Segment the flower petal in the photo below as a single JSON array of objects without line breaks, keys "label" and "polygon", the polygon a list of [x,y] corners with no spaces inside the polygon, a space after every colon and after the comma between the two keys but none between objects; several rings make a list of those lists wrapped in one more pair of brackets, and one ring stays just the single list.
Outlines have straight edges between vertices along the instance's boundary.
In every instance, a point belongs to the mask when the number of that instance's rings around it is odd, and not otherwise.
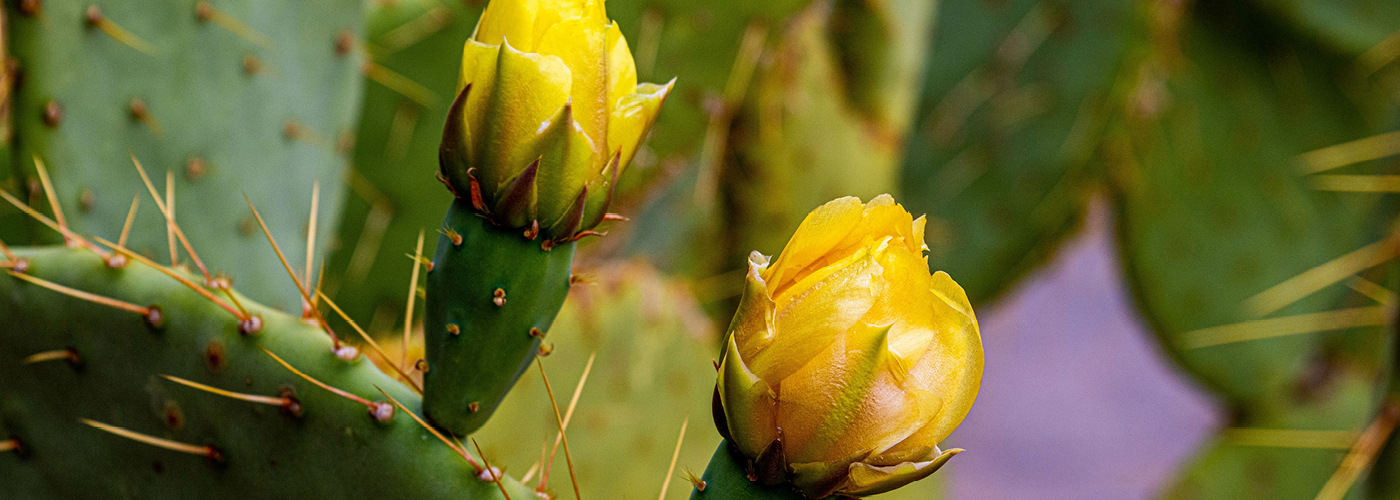
[{"label": "flower petal", "polygon": [[774,335],[774,304],[760,275],[768,264],[761,254],[754,252],[750,257],[748,274],[745,279],[745,287],[735,314],[728,329],[728,333],[734,341],[740,354],[746,359],[750,359],[771,343]]},{"label": "flower petal", "polygon": [[559,57],[520,52],[505,42],[499,50],[494,81],[489,95],[477,94],[475,84],[468,102],[469,108],[474,98],[485,98],[481,127],[472,122],[472,131],[483,130],[476,138],[478,142],[475,157],[481,160],[479,179],[486,190],[494,195],[508,182],[513,179],[541,154],[535,146],[543,124],[559,111],[568,100],[571,82],[570,70]]},{"label": "flower petal", "polygon": [[928,476],[937,471],[954,456],[964,450],[958,449],[951,449],[941,453],[932,460],[924,462],[906,462],[892,466],[874,466],[862,463],[852,464],[845,484],[836,490],[842,494],[853,496],[866,496],[887,492]]},{"label": "flower petal", "polygon": [[781,381],[803,366],[833,343],[837,336],[853,328],[872,307],[876,299],[872,284],[883,271],[870,251],[862,251],[806,277],[782,295],[773,297],[777,310],[774,321],[775,335],[772,343],[753,356],[750,365],[754,372],[768,381]]},{"label": "flower petal", "polygon": [[[549,27],[540,37],[537,50],[540,54],[558,56],[572,73],[571,99],[574,117],[589,137],[595,140],[598,146],[606,144],[608,109],[608,72],[604,52],[606,36],[606,26],[600,20],[588,18],[567,19]],[[596,158],[588,171],[597,172],[602,170],[604,152],[596,150]]]},{"label": "flower petal", "polygon": [[537,0],[490,1],[481,16],[473,36],[474,40],[489,45],[499,45],[505,40],[509,40],[512,45],[526,51],[533,51],[535,44],[534,28],[540,5]]},{"label": "flower petal", "polygon": [[880,453],[911,434],[938,413],[941,402],[937,395],[921,389],[901,387],[899,379],[903,377],[888,346],[889,328],[861,324],[840,337],[820,356],[779,384],[778,425],[783,429],[788,458],[793,462],[828,462],[862,451]]},{"label": "flower petal", "polygon": [[947,437],[968,413],[977,394],[983,370],[984,356],[977,322],[965,293],[946,273],[940,271],[930,277],[930,288],[938,299],[934,301],[935,331],[937,338],[910,373],[916,384],[937,391],[947,403],[937,416],[904,441],[887,451],[892,452],[937,444]]},{"label": "flower petal", "polygon": [[814,210],[808,214],[782,251],[777,259],[764,276],[770,288],[770,294],[775,296],[784,288],[796,282],[799,274],[824,256],[845,238],[861,219],[865,208],[857,197],[843,197],[829,202]]}]

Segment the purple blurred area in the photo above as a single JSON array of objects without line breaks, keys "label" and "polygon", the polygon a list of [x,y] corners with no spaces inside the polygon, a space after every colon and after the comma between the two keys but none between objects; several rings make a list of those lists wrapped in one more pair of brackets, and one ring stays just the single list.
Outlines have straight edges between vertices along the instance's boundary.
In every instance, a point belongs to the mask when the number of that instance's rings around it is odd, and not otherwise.
[{"label": "purple blurred area", "polygon": [[978,315],[986,353],[984,377],[978,399],[964,422],[947,444],[968,449],[944,469],[952,500],[1114,499],[1119,500],[1152,498],[1171,481],[1176,469],[1217,427],[1222,418],[1209,396],[1167,361],[1137,313],[1119,266],[1109,212],[1103,203],[1095,203],[1082,230],[1061,247],[1054,259],[992,305],[981,308]]}]

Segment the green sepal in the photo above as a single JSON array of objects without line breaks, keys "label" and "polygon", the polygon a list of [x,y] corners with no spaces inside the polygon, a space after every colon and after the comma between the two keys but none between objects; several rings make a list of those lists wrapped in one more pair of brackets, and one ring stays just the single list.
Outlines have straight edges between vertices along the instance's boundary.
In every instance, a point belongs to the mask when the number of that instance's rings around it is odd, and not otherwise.
[{"label": "green sepal", "polygon": [[774,486],[764,486],[748,479],[748,459],[727,441],[720,444],[712,458],[702,478],[705,489],[692,489],[690,500],[802,500],[806,497],[792,489],[791,485],[786,483]]},{"label": "green sepal", "polygon": [[[540,239],[526,239],[518,229],[498,227],[474,212],[468,200],[456,199],[447,214],[432,268],[426,279],[427,296],[424,326],[428,371],[424,375],[424,412],[437,425],[459,436],[470,434],[482,426],[536,356],[544,333],[549,329],[568,292],[575,244],[565,243],[544,251]],[[495,302],[497,289],[504,291],[502,306]]]}]

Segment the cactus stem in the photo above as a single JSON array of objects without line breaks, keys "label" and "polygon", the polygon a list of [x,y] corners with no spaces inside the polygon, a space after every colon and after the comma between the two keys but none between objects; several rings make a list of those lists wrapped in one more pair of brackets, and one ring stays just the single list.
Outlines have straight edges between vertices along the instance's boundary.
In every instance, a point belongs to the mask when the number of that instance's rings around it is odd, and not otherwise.
[{"label": "cactus stem", "polygon": [[9,275],[66,295],[83,300],[139,314],[145,317],[151,317],[153,313],[153,308],[139,305],[75,289],[40,278],[7,270]]},{"label": "cactus stem", "polygon": [[511,500],[511,498],[501,482],[502,474],[500,470],[491,466],[481,449],[478,442],[472,437],[471,441],[482,461],[484,465],[483,475],[489,476],[489,479],[483,477],[483,480],[488,480],[495,483],[506,500]]},{"label": "cactus stem", "polygon": [[69,230],[65,227],[58,224],[4,190],[0,190],[0,197],[3,197],[9,203],[23,211],[31,217],[63,235],[66,241],[76,241],[78,245],[88,249],[97,254],[104,259],[108,259],[111,255],[93,245],[84,238]]},{"label": "cactus stem", "polygon": [[1347,253],[1332,260],[1298,274],[1245,300],[1245,307],[1248,314],[1254,318],[1262,317],[1285,307],[1327,286],[1341,281],[1362,271],[1382,264],[1400,255],[1400,231],[1396,231],[1384,239]]},{"label": "cactus stem", "polygon": [[361,67],[362,74],[367,78],[408,98],[425,107],[431,107],[437,99],[436,95],[429,89],[405,76],[367,59]]},{"label": "cactus stem", "polygon": [[659,495],[658,500],[665,500],[666,495],[679,455],[685,436],[686,430],[688,426],[688,417],[686,417],[681,426],[677,443],[673,451],[673,455],[669,466]]},{"label": "cactus stem", "polygon": [[1316,500],[1341,500],[1347,493],[1363,471],[1373,463],[1377,454],[1389,439],[1400,417],[1400,402],[1393,398],[1387,400],[1381,409],[1375,421],[1362,433],[1343,460],[1338,468],[1316,496]]},{"label": "cactus stem", "polygon": [[[170,248],[172,266],[176,265],[178,258],[178,250],[175,246],[177,240],[179,241],[201,272],[205,280],[205,286],[212,286],[213,280],[206,267],[185,236],[183,231],[175,221],[173,172],[167,171],[165,200],[163,202],[140,161],[132,154],[131,159],[149,193],[152,197],[165,219],[167,228],[167,237]],[[125,240],[117,246],[125,247]]]},{"label": "cactus stem", "polygon": [[[245,194],[245,200],[282,265],[293,281],[306,304],[314,304],[309,295],[307,288],[303,286],[270,232],[263,218]],[[333,350],[337,351],[338,356],[341,349],[341,343],[338,337],[329,327],[318,309],[312,306],[309,311],[314,314],[320,328],[330,336],[333,342]]]},{"label": "cactus stem", "polygon": [[[313,188],[307,233],[306,252],[306,260],[302,282],[304,289],[311,290],[312,280],[312,269],[314,264],[319,204],[320,183],[318,178],[313,184]],[[316,306],[317,296],[312,294],[311,299],[303,304],[303,319],[308,319],[312,317],[311,312]]]},{"label": "cactus stem", "polygon": [[[32,157],[46,197],[54,214],[54,218],[59,226],[66,231],[68,226],[56,193],[44,163],[36,153]],[[71,248],[76,246],[76,242],[65,237],[67,245]]]},{"label": "cactus stem", "polygon": [[84,418],[79,418],[82,423],[115,435],[147,444],[174,451],[196,455],[203,456],[217,463],[223,461],[224,457],[218,449],[212,446],[198,446],[152,436],[128,430],[123,428]]},{"label": "cactus stem", "polygon": [[3,441],[0,441],[0,453],[5,452],[14,451],[18,451],[22,449],[22,445],[18,439],[12,439],[14,438]]},{"label": "cactus stem", "polygon": [[244,401],[281,407],[289,411],[293,411],[294,407],[299,406],[299,402],[290,396],[274,397],[228,391],[171,375],[162,374],[161,377],[189,387],[214,394]]},{"label": "cactus stem", "polygon": [[373,402],[351,393],[324,383],[298,370],[266,348],[261,349],[288,370],[311,383],[328,391],[367,407],[371,416],[381,422],[387,422],[393,418],[393,406],[383,402]]},{"label": "cactus stem", "polygon": [[124,247],[116,245],[100,237],[93,236],[96,240],[131,259],[136,260],[174,279],[222,308],[240,320],[247,320],[246,312],[241,312],[215,296],[204,288],[197,285],[170,268],[158,264]]},{"label": "cactus stem", "polygon": [[415,311],[415,303],[417,295],[420,268],[423,260],[422,253],[424,241],[424,230],[420,227],[417,239],[413,266],[407,300],[404,324],[402,351],[400,366],[406,364],[411,340],[411,328]]},{"label": "cactus stem", "polygon": [[1369,306],[1274,318],[1255,320],[1207,328],[1183,333],[1180,340],[1180,347],[1184,349],[1193,349],[1237,342],[1285,336],[1346,329],[1358,327],[1388,325],[1393,312],[1390,308],[1381,306]]},{"label": "cactus stem", "polygon": [[546,373],[545,373],[541,359],[536,358],[536,363],[543,380],[545,388],[550,400],[559,430],[559,438],[562,442],[568,469],[576,500],[581,500],[576,475],[572,461],[565,430],[566,428]]},{"label": "cactus stem", "polygon": [[213,22],[240,37],[265,49],[273,50],[273,43],[271,39],[244,24],[231,16],[216,9],[208,1],[201,1],[196,4],[195,10],[196,18],[202,22]]},{"label": "cactus stem", "polygon": [[318,291],[319,297],[324,300],[326,304],[354,329],[371,348],[383,361],[391,366],[403,380],[419,394],[422,395],[422,389],[402,368],[403,364],[394,362],[391,358],[378,344],[374,339],[370,336],[333,301],[329,297]]},{"label": "cactus stem", "polygon": [[469,454],[461,447],[449,440],[435,428],[429,425],[420,417],[415,413],[411,411],[395,398],[390,395],[381,388],[377,386],[375,387],[394,405],[407,414],[423,428],[428,431],[460,456],[478,473],[483,470],[482,466]]},{"label": "cactus stem", "polygon": [[154,54],[154,47],[149,43],[103,16],[97,5],[89,5],[85,13],[86,21],[89,26],[99,29],[116,40],[134,49],[147,54]]},{"label": "cactus stem", "polygon": [[22,365],[28,365],[47,361],[62,360],[67,360],[70,364],[75,365],[80,364],[80,359],[76,351],[70,347],[61,350],[47,351],[33,354],[24,358],[21,362]]},{"label": "cactus stem", "polygon": [[498,307],[503,307],[506,303],[506,293],[504,289],[500,288],[496,288],[493,294],[492,302]]},{"label": "cactus stem", "polygon": [[1394,131],[1325,147],[1302,154],[1297,157],[1300,174],[1305,175],[1313,174],[1361,162],[1382,158],[1400,153],[1400,131]]},{"label": "cactus stem", "polygon": [[1393,193],[1400,192],[1400,175],[1316,175],[1311,178],[1312,189],[1321,191],[1344,192],[1384,193]]},{"label": "cactus stem", "polygon": [[163,128],[158,120],[151,116],[149,110],[143,100],[138,97],[133,97],[129,106],[132,119],[136,120],[144,125],[158,138],[163,137]]}]

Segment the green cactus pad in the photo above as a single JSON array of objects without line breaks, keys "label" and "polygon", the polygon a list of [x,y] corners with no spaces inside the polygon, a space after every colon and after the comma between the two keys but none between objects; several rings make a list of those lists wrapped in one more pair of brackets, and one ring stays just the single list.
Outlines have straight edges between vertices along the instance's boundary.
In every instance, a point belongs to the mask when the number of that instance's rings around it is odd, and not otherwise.
[{"label": "green cactus pad", "polygon": [[[1317,190],[1314,177],[1303,175],[1298,154],[1378,133],[1364,118],[1387,111],[1385,105],[1355,104],[1361,94],[1342,92],[1335,77],[1346,65],[1308,45],[1283,41],[1263,22],[1225,9],[1202,18],[1219,20],[1220,25],[1189,22],[1180,39],[1187,62],[1161,84],[1158,114],[1133,123],[1121,142],[1134,159],[1112,172],[1119,219],[1119,234],[1128,280],[1145,315],[1167,349],[1196,378],[1220,394],[1238,412],[1261,412],[1301,393],[1298,388],[1341,367],[1328,353],[1340,344],[1375,343],[1376,330],[1348,328],[1366,321],[1336,319],[1334,331],[1249,340],[1248,332],[1224,326],[1262,318],[1274,318],[1255,337],[1288,330],[1288,316],[1376,306],[1340,282],[1312,291],[1307,284],[1279,285],[1292,278],[1386,237],[1394,203],[1376,194]],[[1380,349],[1357,354],[1355,363],[1370,366],[1383,365]],[[1290,289],[1304,290],[1295,301],[1270,298]],[[1375,165],[1349,166],[1333,173],[1365,173]]]},{"label": "green cactus pad", "polygon": [[1015,0],[994,4],[983,2],[945,2],[941,5],[923,95],[905,159],[900,199],[912,213],[929,215],[927,234],[930,268],[946,271],[963,285],[974,305],[988,301],[1046,259],[1079,220],[1095,178],[1091,161],[1101,131],[1112,111],[1108,97],[1118,77],[1131,31],[1133,3],[1107,0],[1057,3]]},{"label": "green cactus pad", "polygon": [[[326,249],[339,212],[345,149],[354,129],[361,87],[359,72],[362,60],[356,49],[362,1],[326,0],[268,4],[245,1],[101,1],[49,0],[41,2],[6,2],[10,44],[23,76],[14,93],[15,163],[27,185],[34,176],[34,155],[46,162],[68,221],[79,233],[97,233],[114,240],[135,194],[146,198],[129,241],[132,249],[168,260],[166,226],[132,165],[131,155],[143,162],[162,192],[167,171],[175,172],[176,218],[211,270],[230,271],[242,291],[284,311],[301,307],[295,291],[285,286],[285,271],[271,258],[244,204],[244,194],[269,215],[272,233],[292,255],[304,255],[313,182],[320,180],[319,249]],[[43,193],[30,191],[31,200],[44,200]]]},{"label": "green cactus pad", "polygon": [[469,435],[481,427],[534,359],[543,339],[569,292],[575,242],[544,249],[541,239],[526,239],[519,230],[501,230],[476,214],[469,201],[458,199],[449,208],[426,284],[427,294],[424,323],[427,371],[424,375],[424,410],[435,424],[457,435]]},{"label": "green cactus pad", "polygon": [[[22,450],[0,453],[0,480],[7,498],[46,499],[175,498],[327,498],[502,499],[496,483],[481,480],[471,466],[400,410],[384,423],[372,417],[364,406],[315,386],[280,365],[262,349],[266,349],[313,378],[371,401],[383,401],[379,387],[416,412],[420,400],[410,389],[381,372],[363,357],[347,362],[334,355],[327,335],[295,318],[242,299],[242,304],[264,321],[261,333],[243,336],[233,315],[154,269],[137,262],[116,270],[86,249],[26,248],[15,251],[30,262],[29,275],[79,290],[135,304],[159,306],[162,320],[156,328],[139,314],[81,300],[11,276],[0,276],[0,378],[0,439],[19,439]],[[79,422],[88,419],[175,442],[217,448],[220,460],[164,449],[111,434]],[[290,394],[299,401],[299,414],[279,407],[234,399],[174,383],[161,375],[169,375],[230,391],[274,397]],[[72,349],[79,361],[52,360],[25,364],[23,359],[39,352]],[[506,478],[512,499],[529,498],[529,490]]]}]

